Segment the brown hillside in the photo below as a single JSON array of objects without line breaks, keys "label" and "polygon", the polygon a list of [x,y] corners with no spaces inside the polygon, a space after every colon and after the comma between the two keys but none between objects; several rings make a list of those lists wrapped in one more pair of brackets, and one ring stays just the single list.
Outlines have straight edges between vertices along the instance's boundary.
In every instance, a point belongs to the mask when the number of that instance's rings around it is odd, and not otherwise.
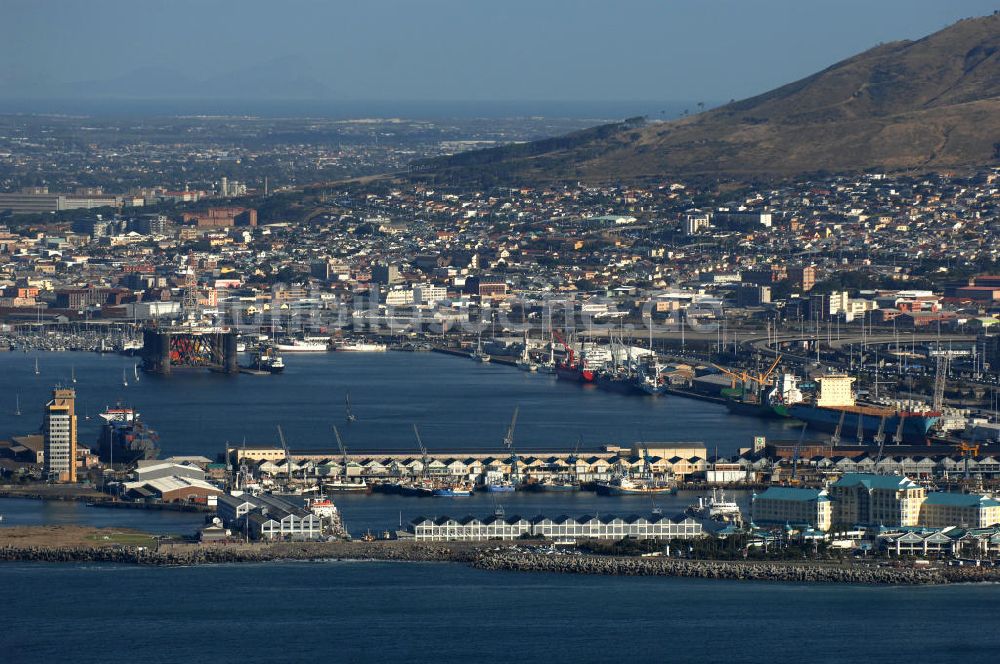
[{"label": "brown hillside", "polygon": [[673,175],[778,176],[820,171],[846,172],[870,169],[888,170],[960,168],[1000,163],[1000,15],[964,20],[922,39],[885,44],[838,63],[818,73],[766,93],[678,121],[652,124],[621,123],[537,143],[460,154],[420,165],[440,178],[493,178],[517,180],[580,178],[591,180],[632,179]]}]

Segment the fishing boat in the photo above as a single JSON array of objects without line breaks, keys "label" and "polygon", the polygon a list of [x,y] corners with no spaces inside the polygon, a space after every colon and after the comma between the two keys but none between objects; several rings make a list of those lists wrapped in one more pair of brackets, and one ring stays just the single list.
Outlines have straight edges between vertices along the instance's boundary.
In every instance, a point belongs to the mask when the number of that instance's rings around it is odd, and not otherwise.
[{"label": "fishing boat", "polygon": [[490,362],[491,358],[489,354],[484,351],[480,335],[477,342],[477,346],[475,351],[470,354],[470,357],[475,360],[482,363],[486,363]]},{"label": "fishing boat", "polygon": [[581,487],[580,483],[574,478],[547,478],[532,485],[533,490],[544,492],[570,492],[579,491]]},{"label": "fishing boat", "polygon": [[285,366],[281,357],[274,347],[266,344],[255,347],[251,356],[251,368],[260,371],[265,371],[274,374],[280,373],[284,370]]},{"label": "fishing boat", "polygon": [[675,494],[677,490],[675,483],[663,482],[647,479],[634,478],[622,475],[608,481],[597,482],[595,486],[598,494],[610,496],[668,494]]},{"label": "fishing boat", "polygon": [[473,487],[466,483],[460,483],[455,485],[440,486],[432,490],[432,495],[435,497],[465,497],[473,495]]},{"label": "fishing boat", "polygon": [[75,366],[71,366],[71,382],[75,384],[77,381],[75,375]]},{"label": "fishing boat", "polygon": [[341,493],[349,492],[353,493],[362,492],[366,493],[370,492],[371,488],[363,478],[356,482],[341,478],[333,481],[321,483],[324,491],[329,491]]},{"label": "fishing boat", "polygon": [[522,352],[519,358],[515,363],[515,365],[518,369],[531,372],[535,372],[538,370],[538,366],[531,357],[529,351],[527,331],[525,333]]},{"label": "fishing boat", "polygon": [[122,378],[123,386],[126,387],[128,386],[127,376],[126,375],[125,370],[123,367],[122,374]]},{"label": "fishing boat", "polygon": [[40,374],[40,373],[38,361],[37,357],[35,360],[34,371],[35,376]]},{"label": "fishing boat", "polygon": [[489,479],[483,484],[483,488],[486,492],[493,493],[515,492],[515,485],[509,480],[499,479]]},{"label": "fishing boat", "polygon": [[314,497],[305,498],[305,508],[320,518],[331,518],[335,517],[337,513],[337,509],[333,502],[326,496],[322,494]]}]

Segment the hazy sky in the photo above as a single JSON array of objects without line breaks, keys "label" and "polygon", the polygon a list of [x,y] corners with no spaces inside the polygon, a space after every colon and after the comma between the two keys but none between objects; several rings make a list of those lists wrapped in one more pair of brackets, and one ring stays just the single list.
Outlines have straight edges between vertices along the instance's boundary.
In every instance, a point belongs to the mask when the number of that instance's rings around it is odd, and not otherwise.
[{"label": "hazy sky", "polygon": [[66,86],[72,82],[104,82],[90,88],[104,94],[163,89],[165,94],[232,95],[246,89],[248,96],[374,100],[723,100],[746,97],[808,74],[880,42],[924,36],[964,17],[992,13],[996,0],[348,0],[0,0],[0,92],[5,96],[83,94],[84,86]]}]

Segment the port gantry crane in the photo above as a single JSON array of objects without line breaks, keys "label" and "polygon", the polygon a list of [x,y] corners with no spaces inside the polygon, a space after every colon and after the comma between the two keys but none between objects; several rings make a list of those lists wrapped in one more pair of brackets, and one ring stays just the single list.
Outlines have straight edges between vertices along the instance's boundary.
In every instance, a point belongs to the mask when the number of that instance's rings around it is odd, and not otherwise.
[{"label": "port gantry crane", "polygon": [[737,382],[742,383],[744,391],[752,384],[758,384],[757,391],[761,392],[768,386],[773,384],[771,379],[774,372],[783,357],[778,353],[773,361],[765,372],[753,372],[746,370],[735,371],[719,365],[713,364],[712,366],[731,378],[732,382],[731,386],[735,388]]},{"label": "port gantry crane", "polygon": [[503,442],[506,449],[510,451],[511,473],[511,480],[514,485],[519,484],[518,458],[514,446],[514,432],[519,411],[519,407],[515,407],[510,424],[508,428]]}]

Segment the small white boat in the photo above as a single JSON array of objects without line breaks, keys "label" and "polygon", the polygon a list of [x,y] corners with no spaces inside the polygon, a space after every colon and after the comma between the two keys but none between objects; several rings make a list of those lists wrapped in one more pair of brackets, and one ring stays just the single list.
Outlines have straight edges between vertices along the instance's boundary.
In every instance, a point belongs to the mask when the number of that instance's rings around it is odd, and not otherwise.
[{"label": "small white boat", "polygon": [[378,343],[358,341],[345,341],[335,347],[335,350],[345,352],[387,352],[387,345]]},{"label": "small white boat", "polygon": [[125,369],[122,370],[123,386],[125,387],[129,386],[128,385],[127,376],[126,377]]},{"label": "small white boat", "polygon": [[295,338],[290,340],[284,340],[273,345],[277,351],[288,353],[309,352],[325,352],[329,350],[328,344],[323,342],[300,340]]}]

